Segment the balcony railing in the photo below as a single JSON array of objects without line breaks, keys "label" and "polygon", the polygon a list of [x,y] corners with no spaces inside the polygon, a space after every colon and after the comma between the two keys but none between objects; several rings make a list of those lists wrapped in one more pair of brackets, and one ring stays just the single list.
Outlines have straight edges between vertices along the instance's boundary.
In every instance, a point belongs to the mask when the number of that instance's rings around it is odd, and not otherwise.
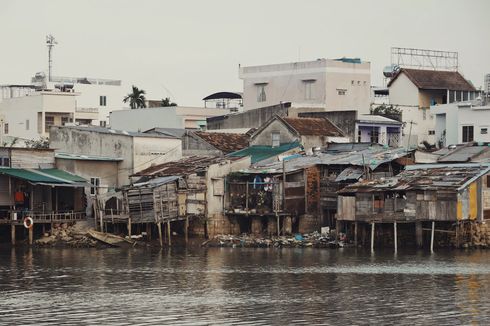
[{"label": "balcony railing", "polygon": [[88,107],[76,107],[75,110],[75,112],[84,113],[98,113],[98,108]]}]

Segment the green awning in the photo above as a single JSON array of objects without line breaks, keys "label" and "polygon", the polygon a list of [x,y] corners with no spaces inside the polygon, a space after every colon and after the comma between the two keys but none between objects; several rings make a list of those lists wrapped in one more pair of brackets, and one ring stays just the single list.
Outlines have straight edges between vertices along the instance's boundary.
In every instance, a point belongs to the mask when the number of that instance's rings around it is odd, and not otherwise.
[{"label": "green awning", "polygon": [[86,180],[76,175],[57,169],[30,169],[12,168],[0,167],[0,174],[27,181],[32,184],[37,185],[62,186],[65,187],[85,187],[90,185]]},{"label": "green awning", "polygon": [[282,144],[276,147],[260,145],[256,145],[248,147],[232,153],[228,154],[228,156],[235,157],[240,157],[251,156],[251,163],[253,164],[258,162],[280,154],[300,146],[301,145],[297,142]]}]

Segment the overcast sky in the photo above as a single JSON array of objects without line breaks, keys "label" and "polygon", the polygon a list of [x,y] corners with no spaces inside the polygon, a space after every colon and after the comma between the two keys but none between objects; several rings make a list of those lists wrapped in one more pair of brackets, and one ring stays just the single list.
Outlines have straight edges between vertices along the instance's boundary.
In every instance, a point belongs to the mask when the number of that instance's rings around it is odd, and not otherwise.
[{"label": "overcast sky", "polygon": [[253,65],[342,57],[358,57],[371,62],[372,85],[382,84],[382,68],[390,63],[390,47],[395,46],[455,51],[459,52],[461,72],[477,86],[482,86],[484,73],[490,73],[490,0],[433,1],[429,0],[388,1],[265,0],[125,1],[120,0],[40,1],[2,0],[0,6],[1,55],[0,66],[0,84],[15,83],[28,83],[35,72],[47,70],[46,34],[52,33],[59,43],[54,50],[53,75],[81,76],[119,79],[147,90],[150,98],[158,99],[168,96],[181,105],[200,106],[202,98],[216,91],[241,91],[242,84],[238,77],[238,64]]}]

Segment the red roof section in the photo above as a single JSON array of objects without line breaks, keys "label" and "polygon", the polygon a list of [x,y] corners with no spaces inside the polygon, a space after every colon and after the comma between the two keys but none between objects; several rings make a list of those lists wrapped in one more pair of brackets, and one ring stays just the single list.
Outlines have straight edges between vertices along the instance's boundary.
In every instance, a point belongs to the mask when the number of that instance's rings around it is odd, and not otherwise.
[{"label": "red roof section", "polygon": [[226,154],[240,150],[249,146],[249,136],[246,134],[222,133],[196,132],[195,134],[217,149],[222,151],[225,155]]},{"label": "red roof section", "polygon": [[301,135],[327,136],[334,137],[345,137],[344,133],[339,128],[326,118],[292,118],[287,117],[281,118]]},{"label": "red roof section", "polygon": [[476,91],[475,87],[458,72],[456,71],[447,71],[425,70],[402,68],[394,78],[388,83],[388,87],[403,73],[420,89],[438,89],[462,91]]}]

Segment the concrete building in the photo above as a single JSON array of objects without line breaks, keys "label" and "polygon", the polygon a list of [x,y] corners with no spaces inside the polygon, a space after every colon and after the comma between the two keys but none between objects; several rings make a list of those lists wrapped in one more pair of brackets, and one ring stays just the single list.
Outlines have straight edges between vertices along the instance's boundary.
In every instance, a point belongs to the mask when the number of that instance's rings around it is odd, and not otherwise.
[{"label": "concrete building", "polygon": [[478,93],[474,86],[462,76],[459,72],[453,71],[445,71],[410,69],[402,68],[398,72],[388,83],[390,104],[402,110],[402,117],[405,127],[403,131],[405,141],[410,140],[410,146],[415,147],[422,142],[426,141],[432,144],[436,143],[435,130],[435,122],[434,117],[429,110],[431,105],[436,105],[471,100],[477,97]]},{"label": "concrete building", "polygon": [[[105,189],[119,187],[129,183],[129,176],[153,165],[180,159],[182,155],[181,140],[175,137],[122,131],[93,126],[67,126],[61,127],[55,126],[50,129],[50,147],[56,150],[57,160],[64,160],[59,165],[71,172],[77,172],[88,180],[93,179],[94,184],[103,191]],[[76,164],[70,164],[66,161],[71,159],[79,162]],[[101,162],[118,162],[116,163],[105,163],[101,165]]]},{"label": "concrete building", "polygon": [[77,98],[79,93],[72,92],[50,91],[38,91],[18,97],[6,98],[0,104],[0,115],[2,115],[3,123],[1,130],[1,135],[16,137],[23,139],[36,139],[49,136],[49,128],[52,126],[61,126],[67,123],[89,124],[98,118],[98,114],[95,112],[80,111],[77,105]]},{"label": "concrete building", "polygon": [[435,117],[435,136],[437,145],[441,148],[449,145],[465,143],[476,141],[477,142],[490,142],[490,105],[482,105],[481,101],[467,101],[469,102],[454,103],[442,105],[431,106],[430,111]]},{"label": "concrete building", "polygon": [[76,104],[78,112],[93,113],[98,117],[93,122],[94,125],[107,126],[109,119],[109,113],[113,111],[124,109],[130,107],[123,102],[123,98],[130,92],[130,88],[125,86],[121,80],[82,77],[52,76],[50,81],[47,81],[47,77],[43,74],[38,73],[31,80],[33,84],[40,89],[51,89],[70,90],[79,93]]},{"label": "concrete building", "polygon": [[0,102],[1,102],[6,99],[25,96],[31,94],[36,91],[36,86],[32,85],[6,84],[8,85],[0,85]]},{"label": "concrete building", "polygon": [[325,110],[357,110],[363,113],[369,113],[371,88],[370,73],[370,63],[355,59],[343,58],[341,59],[320,59],[313,61],[299,62],[256,66],[240,67],[239,76],[243,81],[243,100],[244,110],[248,110],[275,105],[286,102],[292,102],[306,106],[318,105]]},{"label": "concrete building", "polygon": [[312,152],[314,148],[320,147],[324,147],[331,142],[348,142],[348,140],[340,129],[333,124],[329,120],[322,118],[292,118],[275,116],[258,129],[252,136],[250,142],[250,146],[259,145],[277,147],[282,145],[296,142],[301,144],[306,152]]},{"label": "concrete building", "polygon": [[171,128],[192,129],[196,130],[205,129],[206,125],[206,118],[224,115],[229,113],[230,109],[210,108],[188,107],[175,106],[173,107],[164,107],[115,111],[110,113],[110,122],[111,128],[136,132],[149,130],[156,127],[165,128]]},{"label": "concrete building", "polygon": [[357,134],[356,142],[363,143],[367,142],[372,143],[376,143],[392,147],[398,147],[402,145],[402,123],[398,121],[377,115],[361,115],[356,121],[356,136]]}]

